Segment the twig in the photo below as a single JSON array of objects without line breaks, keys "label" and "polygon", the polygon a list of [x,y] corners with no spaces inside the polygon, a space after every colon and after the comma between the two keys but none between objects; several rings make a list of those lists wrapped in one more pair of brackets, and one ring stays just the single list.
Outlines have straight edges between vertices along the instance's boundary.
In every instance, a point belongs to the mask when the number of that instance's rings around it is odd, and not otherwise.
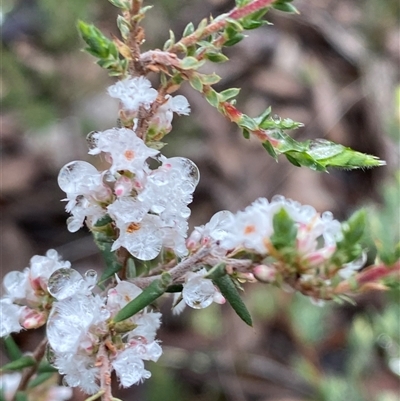
[{"label": "twig", "polygon": [[[210,249],[206,247],[201,247],[197,252],[185,259],[170,270],[168,271],[171,275],[173,282],[181,277],[195,266],[207,256],[210,254]],[[145,288],[157,279],[161,278],[161,274],[149,277],[141,277],[130,280],[132,282],[136,285],[141,288]]]},{"label": "twig", "polygon": [[17,394],[21,391],[25,391],[31,377],[36,373],[38,366],[42,359],[45,353],[47,344],[47,338],[44,338],[37,347],[33,353],[32,356],[36,362],[34,365],[24,370],[22,377],[16,392],[14,393],[13,401],[16,401]]},{"label": "twig", "polygon": [[224,28],[228,23],[227,19],[233,19],[237,20],[242,18],[270,5],[274,0],[256,0],[249,3],[244,6],[239,8],[235,8],[227,14],[222,15],[218,18],[217,18],[209,25],[199,32],[196,31],[191,34],[183,38],[174,45],[169,51],[173,53],[177,53],[183,50],[182,48],[191,46],[198,42],[199,39],[204,38]]},{"label": "twig", "polygon": [[102,395],[102,401],[112,401],[113,399],[111,389],[111,376],[110,365],[107,350],[104,341],[100,346],[98,354],[98,362],[97,362],[100,366],[100,379],[101,389],[105,392]]}]

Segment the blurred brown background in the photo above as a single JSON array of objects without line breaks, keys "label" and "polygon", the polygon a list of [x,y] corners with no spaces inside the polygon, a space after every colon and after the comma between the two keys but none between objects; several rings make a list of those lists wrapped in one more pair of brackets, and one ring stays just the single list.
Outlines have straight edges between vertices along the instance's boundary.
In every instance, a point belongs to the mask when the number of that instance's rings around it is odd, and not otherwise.
[{"label": "blurred brown background", "polygon": [[[382,184],[398,170],[399,130],[399,6],[396,0],[294,0],[301,15],[289,15],[276,11],[269,13],[267,19],[274,24],[247,33],[249,37],[225,53],[230,57],[229,63],[208,65],[207,69],[224,77],[215,88],[242,87],[237,104],[246,113],[255,116],[271,105],[274,113],[304,123],[305,127],[292,133],[296,139],[325,138],[386,159],[388,166],[364,171],[334,171],[324,174],[294,167],[283,158],[273,161],[258,142],[245,140],[237,130],[187,85],[179,92],[188,98],[192,108],[192,116],[177,118],[173,130],[166,139],[165,154],[190,157],[198,166],[202,175],[192,206],[191,226],[203,224],[219,209],[235,211],[244,207],[260,196],[269,197],[279,193],[313,206],[320,211],[329,210],[342,220],[356,208],[368,202],[382,204]],[[106,88],[113,82],[92,58],[79,50],[83,45],[76,32],[75,22],[78,18],[95,23],[106,35],[117,34],[115,20],[118,10],[104,0],[3,0],[1,7],[2,38],[1,93],[0,265],[2,274],[28,266],[30,256],[55,248],[78,269],[98,268],[102,263],[87,231],[71,234],[66,230],[63,194],[57,187],[56,178],[61,166],[74,159],[95,160],[87,155],[85,136],[90,130],[104,130],[116,124],[117,103],[106,94]],[[258,322],[253,329],[248,328],[226,307],[185,314],[178,318],[171,316],[166,305],[163,329],[160,336],[166,351],[161,363],[152,367],[154,377],[145,384],[126,391],[120,396],[126,401],[244,401],[356,400],[390,401],[385,391],[399,391],[398,377],[388,365],[385,353],[375,346],[357,374],[348,369],[351,347],[352,319],[367,312],[384,310],[387,298],[374,294],[369,299],[359,298],[357,307],[311,306],[308,300],[267,288],[247,288],[246,298]],[[198,23],[202,18],[230,10],[235,2],[222,0],[159,0],[147,14],[145,50],[162,46],[171,28],[179,38],[187,22]],[[37,339],[20,335],[19,339],[28,350]],[[363,390],[353,394],[341,381],[355,387],[354,379]],[[333,385],[324,377],[338,377]]]}]

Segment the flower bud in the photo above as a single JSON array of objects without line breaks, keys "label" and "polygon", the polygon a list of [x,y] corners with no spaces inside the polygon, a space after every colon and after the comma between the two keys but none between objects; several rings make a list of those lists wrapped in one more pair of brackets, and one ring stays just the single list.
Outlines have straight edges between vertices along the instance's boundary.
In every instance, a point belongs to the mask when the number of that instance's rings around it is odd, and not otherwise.
[{"label": "flower bud", "polygon": [[253,274],[255,278],[259,281],[266,283],[270,283],[274,281],[275,281],[277,272],[275,268],[271,266],[263,265],[257,265],[253,270]]}]

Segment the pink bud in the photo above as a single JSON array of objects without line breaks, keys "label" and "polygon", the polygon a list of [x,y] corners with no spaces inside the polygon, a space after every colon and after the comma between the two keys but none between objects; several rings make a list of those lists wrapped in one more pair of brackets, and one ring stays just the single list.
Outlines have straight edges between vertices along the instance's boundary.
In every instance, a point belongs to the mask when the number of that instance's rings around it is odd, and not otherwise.
[{"label": "pink bud", "polygon": [[269,283],[275,281],[277,271],[274,267],[265,265],[257,265],[253,270],[253,274],[256,279],[262,282]]},{"label": "pink bud", "polygon": [[27,329],[37,328],[42,326],[46,323],[47,319],[48,316],[46,312],[40,312],[36,310],[31,309],[28,307],[24,307],[21,312],[20,318],[20,322],[21,326]]}]

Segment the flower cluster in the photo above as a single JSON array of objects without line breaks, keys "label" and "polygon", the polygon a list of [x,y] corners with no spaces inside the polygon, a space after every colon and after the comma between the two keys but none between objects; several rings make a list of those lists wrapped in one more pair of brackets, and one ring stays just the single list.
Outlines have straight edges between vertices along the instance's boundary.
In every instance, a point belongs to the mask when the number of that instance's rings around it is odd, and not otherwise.
[{"label": "flower cluster", "polygon": [[156,330],[160,327],[160,313],[145,310],[124,321],[118,328],[113,329],[109,327],[109,322],[115,314],[129,302],[141,293],[140,289],[132,283],[121,281],[113,288],[109,290],[106,296],[94,295],[91,291],[91,286],[85,285],[86,280],[75,269],[56,271],[49,282],[49,290],[56,299],[47,323],[47,334],[50,347],[50,361],[64,376],[64,381],[71,387],[80,387],[85,393],[92,394],[99,390],[99,386],[101,371],[101,363],[98,363],[101,347],[106,345],[109,359],[122,386],[128,387],[150,377],[150,372],[145,369],[143,361],[148,360],[157,361],[162,352],[161,347],[155,339]]},{"label": "flower cluster", "polygon": [[[331,259],[337,249],[337,242],[342,239],[342,228],[340,222],[334,219],[331,212],[318,213],[313,207],[276,195],[270,202],[264,198],[259,199],[245,209],[234,214],[228,211],[217,212],[206,225],[196,227],[187,240],[187,245],[189,249],[193,250],[205,245],[210,246],[214,255],[222,258],[228,255],[234,255],[242,251],[257,255],[259,260],[266,261],[267,265],[258,265],[254,270],[254,274],[263,281],[274,282],[278,265],[294,272],[304,280],[312,279],[315,275],[324,277],[322,267],[329,267]],[[274,224],[274,220],[283,209],[294,231],[293,244],[287,243],[279,246],[275,243],[277,234]],[[343,278],[347,278],[356,270],[362,267],[366,257],[362,257],[343,265],[339,271],[339,275]],[[291,227],[287,226],[285,235],[289,235]]]},{"label": "flower cluster", "polygon": [[[124,119],[134,120],[138,115],[140,109],[149,110],[157,98],[158,92],[152,88],[149,80],[143,77],[136,77],[134,78],[128,78],[120,81],[108,88],[109,95],[120,100],[124,116]],[[167,95],[161,100],[162,104],[157,109],[150,119],[147,135],[151,138],[156,140],[162,137],[171,131],[172,127],[173,112],[179,115],[188,115],[190,112],[190,107],[186,98],[181,95],[173,96]]]},{"label": "flower cluster", "polygon": [[0,329],[0,337],[6,336],[13,332],[18,332],[23,329],[37,328],[46,323],[50,308],[51,308],[52,298],[48,291],[48,281],[51,275],[56,271],[60,269],[70,269],[70,263],[66,261],[62,261],[56,250],[49,250],[44,257],[37,255],[31,258],[29,267],[25,268],[22,272],[16,271],[12,271],[6,274],[3,280],[4,296],[0,301],[1,310]]},{"label": "flower cluster", "polygon": [[[109,169],[101,172],[88,162],[82,161],[73,161],[64,166],[59,173],[58,182],[61,189],[66,192],[68,204],[65,209],[73,215],[68,219],[68,229],[72,232],[77,231],[85,221],[90,230],[105,215],[111,217],[119,234],[113,245],[112,250],[124,247],[134,256],[142,260],[150,260],[155,258],[163,247],[171,248],[177,256],[183,256],[187,254],[185,242],[188,227],[187,220],[191,212],[187,205],[192,201],[192,195],[199,179],[199,173],[197,167],[191,160],[180,157],[165,158],[156,150],[149,147],[136,134],[135,129],[121,128],[114,128],[101,132],[94,132],[89,135],[90,148],[89,153],[93,155],[103,154],[110,165]],[[144,79],[138,78],[120,82],[109,89],[112,95],[119,98],[133,110],[141,104],[145,108],[154,97],[154,91]],[[178,110],[182,113],[189,112],[181,96],[173,98],[169,97],[154,117],[161,125],[160,120],[171,122],[173,110]],[[153,159],[160,165],[152,170],[148,162],[149,157]]]}]

